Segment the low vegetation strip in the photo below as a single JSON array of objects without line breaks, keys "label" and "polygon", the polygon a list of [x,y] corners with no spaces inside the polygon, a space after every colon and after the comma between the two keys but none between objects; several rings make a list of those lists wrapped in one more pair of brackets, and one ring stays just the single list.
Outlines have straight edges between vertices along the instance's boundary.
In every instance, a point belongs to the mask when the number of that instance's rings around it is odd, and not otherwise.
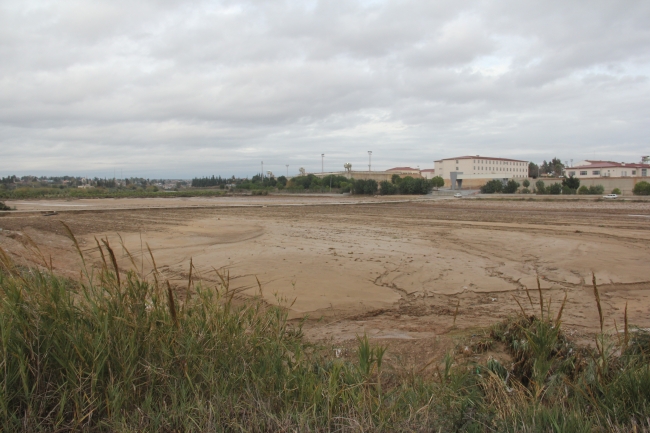
[{"label": "low vegetation strip", "polygon": [[[108,241],[96,242],[104,262],[99,269],[82,269],[83,284],[56,277],[45,259],[41,269],[18,268],[0,248],[0,427],[4,431],[200,431],[503,431],[540,432],[647,431],[650,412],[650,334],[628,327],[626,314],[620,338],[599,333],[595,349],[577,347],[562,333],[561,317],[564,304],[552,315],[550,302],[529,296],[530,308],[521,306],[522,314],[496,325],[476,350],[487,350],[494,344],[503,344],[513,357],[513,365],[504,365],[493,358],[484,364],[470,364],[450,353],[415,372],[405,373],[386,364],[384,347],[372,346],[366,337],[359,337],[356,363],[326,356],[329,352],[304,340],[300,327],[289,326],[285,309],[265,304],[260,296],[236,303],[226,276],[214,287],[203,286],[189,277],[187,288],[176,292],[156,271],[148,279],[134,271],[118,270],[114,252]],[[599,295],[594,281],[595,300]]]},{"label": "low vegetation strip", "polygon": [[12,200],[33,199],[89,198],[150,198],[173,197],[187,197],[220,196],[226,193],[220,190],[196,190],[166,191],[117,189],[103,188],[81,189],[68,188],[64,189],[54,188],[18,188],[13,190],[0,190],[0,199]]}]

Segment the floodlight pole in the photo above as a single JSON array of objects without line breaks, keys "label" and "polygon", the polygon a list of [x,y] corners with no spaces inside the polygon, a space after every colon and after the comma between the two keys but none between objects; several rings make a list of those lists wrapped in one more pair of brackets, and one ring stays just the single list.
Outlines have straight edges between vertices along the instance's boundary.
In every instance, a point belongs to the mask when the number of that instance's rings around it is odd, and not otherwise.
[{"label": "floodlight pole", "polygon": [[261,168],[262,182],[263,184],[264,176],[263,161],[261,161]]},{"label": "floodlight pole", "polygon": [[369,159],[369,173],[371,170],[371,159],[372,151],[368,151]]},{"label": "floodlight pole", "polygon": [[286,166],[286,176],[288,179],[288,170],[289,164],[285,164]]},{"label": "floodlight pole", "polygon": [[322,154],[321,155],[322,165],[321,170],[321,174],[325,173],[324,172],[324,156],[326,155]]}]

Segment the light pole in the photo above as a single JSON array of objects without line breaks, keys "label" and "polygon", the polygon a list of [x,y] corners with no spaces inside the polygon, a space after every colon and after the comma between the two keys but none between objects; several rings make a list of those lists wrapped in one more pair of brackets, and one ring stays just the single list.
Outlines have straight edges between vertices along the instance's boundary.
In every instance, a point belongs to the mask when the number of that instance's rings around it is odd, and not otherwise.
[{"label": "light pole", "polygon": [[288,179],[288,170],[289,164],[285,164],[286,166],[286,176]]},{"label": "light pole", "polygon": [[321,155],[322,165],[321,170],[321,174],[325,173],[324,172],[324,156],[326,155],[322,154]]},{"label": "light pole", "polygon": [[371,159],[372,151],[368,151],[369,159],[369,173],[371,170]]},{"label": "light pole", "polygon": [[263,184],[264,176],[263,161],[261,161],[261,170],[262,182]]}]

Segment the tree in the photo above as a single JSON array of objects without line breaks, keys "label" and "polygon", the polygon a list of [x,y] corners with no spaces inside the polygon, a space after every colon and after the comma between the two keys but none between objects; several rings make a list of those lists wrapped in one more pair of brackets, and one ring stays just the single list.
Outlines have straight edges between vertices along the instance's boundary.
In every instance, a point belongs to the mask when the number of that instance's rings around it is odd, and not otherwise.
[{"label": "tree", "polygon": [[395,194],[398,190],[397,186],[393,183],[388,181],[383,181],[379,183],[380,189],[379,191],[381,195],[390,195]]},{"label": "tree", "polygon": [[636,195],[650,195],[650,183],[649,183],[645,181],[641,181],[636,184],[633,189],[633,193]]},{"label": "tree", "polygon": [[489,181],[484,185],[480,188],[481,193],[486,194],[496,193],[500,193],[503,189],[503,183],[501,180],[497,179],[492,179],[494,180]]},{"label": "tree", "polygon": [[443,186],[444,186],[444,179],[440,176],[436,176],[431,179],[431,186],[437,190],[439,188]]},{"label": "tree", "polygon": [[535,183],[537,195],[538,194],[545,194],[546,192],[546,188],[544,182],[541,180],[539,180]]},{"label": "tree", "polygon": [[614,188],[611,193],[614,194],[620,195],[622,194],[620,189],[618,188]]},{"label": "tree", "polygon": [[372,195],[376,193],[378,189],[378,185],[376,181],[372,179],[366,180],[360,179],[354,181],[353,190],[354,194],[365,194]]},{"label": "tree", "polygon": [[589,187],[589,194],[595,195],[599,195],[604,193],[604,187],[601,185],[594,185]]},{"label": "tree", "polygon": [[507,183],[503,188],[503,192],[508,194],[512,194],[516,192],[519,188],[520,184],[513,179],[510,179]]},{"label": "tree", "polygon": [[395,185],[399,184],[401,181],[401,177],[397,174],[393,174],[391,177],[391,183]]},{"label": "tree", "polygon": [[532,162],[529,162],[528,171],[528,177],[535,179],[537,178],[540,172],[540,169],[538,165]]},{"label": "tree", "polygon": [[287,182],[288,182],[287,178],[283,175],[277,178],[277,183],[278,185],[282,185],[282,187],[286,186]]},{"label": "tree", "polygon": [[562,184],[562,185],[567,187],[572,190],[577,190],[580,186],[580,179],[576,178],[572,175],[570,177],[563,179]]},{"label": "tree", "polygon": [[587,186],[583,185],[578,190],[578,194],[582,195],[589,194],[589,188]]},{"label": "tree", "polygon": [[524,179],[524,182],[523,180],[522,184],[524,188],[528,188],[530,185],[530,181],[528,179]]}]

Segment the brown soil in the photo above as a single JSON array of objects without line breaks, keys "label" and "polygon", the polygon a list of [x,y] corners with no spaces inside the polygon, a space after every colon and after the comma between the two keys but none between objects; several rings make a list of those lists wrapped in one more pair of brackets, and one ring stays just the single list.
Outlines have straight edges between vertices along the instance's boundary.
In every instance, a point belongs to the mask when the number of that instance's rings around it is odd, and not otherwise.
[{"label": "brown soil", "polygon": [[[230,272],[231,287],[246,296],[258,293],[258,278],[267,301],[288,305],[293,319],[309,316],[304,328],[308,337],[341,347],[343,355],[354,345],[355,337],[365,332],[375,340],[390,344],[393,357],[416,366],[455,346],[449,334],[471,342],[482,335],[480,328],[520,311],[516,299],[527,314],[540,311],[536,278],[538,274],[545,303],[555,315],[565,295],[567,299],[563,319],[566,332],[578,336],[597,331],[599,322],[591,281],[594,272],[599,286],[608,330],[621,323],[626,302],[631,323],[650,328],[650,272],[647,266],[650,235],[650,202],[550,201],[509,201],[436,199],[394,202],[326,197],[320,198],[201,199],[201,206],[187,206],[188,199],[166,199],[169,207],[149,208],[151,201],[134,200],[115,206],[115,200],[94,200],[87,210],[79,211],[79,202],[62,202],[57,215],[44,216],[39,212],[9,213],[0,218],[0,245],[20,263],[41,263],[24,239],[31,237],[48,262],[50,256],[56,273],[79,278],[80,260],[59,221],[64,221],[75,232],[85,253],[96,265],[100,259],[94,238],[107,238],[118,253],[122,270],[134,268],[125,251],[132,254],[138,272],[151,272],[146,243],[151,247],[159,270],[176,286],[186,288],[190,258],[196,267],[195,278],[206,284],[217,284],[215,269]],[[50,210],[53,201],[39,208]]]}]

